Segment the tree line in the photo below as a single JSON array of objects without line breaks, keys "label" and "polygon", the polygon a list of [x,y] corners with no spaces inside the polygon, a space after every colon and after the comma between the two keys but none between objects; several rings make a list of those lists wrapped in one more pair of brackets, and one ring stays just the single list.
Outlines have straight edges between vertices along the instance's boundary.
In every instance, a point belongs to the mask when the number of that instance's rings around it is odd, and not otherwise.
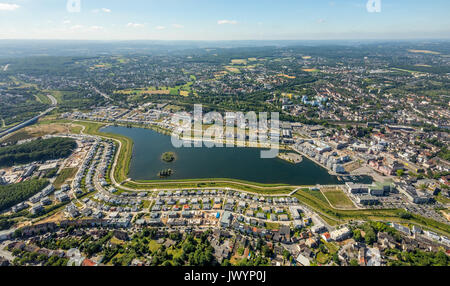
[{"label": "tree line", "polygon": [[49,184],[48,180],[42,179],[33,179],[16,184],[0,186],[0,212],[28,199],[34,195],[39,192]]},{"label": "tree line", "polygon": [[43,161],[64,158],[69,156],[77,146],[75,140],[68,138],[52,138],[48,139],[40,139],[23,144],[4,147],[0,148],[0,167],[9,167],[18,164],[25,164],[37,161]]}]

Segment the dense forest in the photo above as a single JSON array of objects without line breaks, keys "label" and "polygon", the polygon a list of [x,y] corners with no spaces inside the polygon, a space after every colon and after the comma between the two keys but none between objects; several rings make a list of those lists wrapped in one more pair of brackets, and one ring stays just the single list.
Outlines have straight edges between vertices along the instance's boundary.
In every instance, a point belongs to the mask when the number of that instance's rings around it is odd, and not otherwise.
[{"label": "dense forest", "polygon": [[77,146],[75,140],[68,138],[52,138],[48,139],[39,139],[25,144],[9,146],[0,148],[0,167],[11,166],[18,164],[25,164],[36,161],[41,161],[65,158],[69,156]]},{"label": "dense forest", "polygon": [[19,203],[28,199],[40,191],[47,186],[49,182],[47,180],[41,179],[39,180],[35,179],[16,184],[0,186],[0,211],[7,209]]}]

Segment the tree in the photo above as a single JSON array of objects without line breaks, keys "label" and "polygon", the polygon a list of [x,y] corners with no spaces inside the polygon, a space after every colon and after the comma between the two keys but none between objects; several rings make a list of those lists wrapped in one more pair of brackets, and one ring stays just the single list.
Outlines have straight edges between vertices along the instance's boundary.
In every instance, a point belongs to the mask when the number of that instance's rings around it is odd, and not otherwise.
[{"label": "tree", "polygon": [[273,256],[273,251],[266,245],[265,244],[262,248],[262,253],[264,257],[269,258]]},{"label": "tree", "polygon": [[412,215],[408,212],[405,211],[399,214],[400,218],[405,219],[411,219],[412,217]]},{"label": "tree", "polygon": [[161,266],[173,266],[171,262],[166,260],[166,261],[163,262]]},{"label": "tree", "polygon": [[328,252],[328,250],[324,244],[320,244],[319,247],[319,249],[322,253],[327,254]]},{"label": "tree", "polygon": [[333,261],[336,265],[340,265],[340,261],[337,253],[335,253],[332,255],[332,259]]},{"label": "tree", "polygon": [[356,230],[353,230],[353,239],[358,242],[362,242],[363,240],[361,233],[362,232],[358,229],[354,229]]},{"label": "tree", "polygon": [[398,177],[402,177],[404,174],[404,170],[402,169],[400,169],[396,171],[396,173]]},{"label": "tree", "polygon": [[260,238],[259,238],[257,242],[257,250],[262,250],[262,248],[265,244],[263,240]]},{"label": "tree", "polygon": [[4,210],[11,207],[20,202],[24,201],[28,199],[46,187],[50,183],[46,180],[42,179],[34,179],[26,181],[17,184],[13,184],[4,186],[0,186],[0,211]]},{"label": "tree", "polygon": [[283,258],[286,262],[287,259],[288,261],[291,255],[289,251],[285,250],[283,250]]},{"label": "tree", "polygon": [[19,164],[24,164],[36,161],[43,161],[64,158],[69,156],[77,146],[76,141],[69,138],[51,138],[49,139],[40,139],[27,143],[0,148],[0,167],[7,167]]}]

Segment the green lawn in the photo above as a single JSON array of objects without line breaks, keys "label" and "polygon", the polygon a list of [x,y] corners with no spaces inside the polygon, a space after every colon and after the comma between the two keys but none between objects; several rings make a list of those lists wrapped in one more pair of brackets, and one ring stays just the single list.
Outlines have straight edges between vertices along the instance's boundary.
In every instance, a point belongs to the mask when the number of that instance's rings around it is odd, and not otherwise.
[{"label": "green lawn", "polygon": [[321,252],[318,252],[316,256],[316,258],[317,262],[321,264],[325,264],[329,261],[329,257],[328,255]]},{"label": "green lawn", "polygon": [[161,246],[162,245],[158,244],[155,240],[150,240],[149,244],[149,248],[151,252],[154,252],[158,250]]},{"label": "green lawn", "polygon": [[175,249],[172,247],[170,247],[167,251],[167,253],[172,255],[173,256],[173,260],[178,258],[183,254],[183,250],[182,248],[176,249]]},{"label": "green lawn", "polygon": [[329,191],[324,191],[323,194],[328,199],[332,206],[336,207],[337,208],[354,208],[354,205],[348,196],[341,190],[331,190]]},{"label": "green lawn", "polygon": [[339,246],[332,242],[327,242],[323,241],[323,242],[327,248],[329,250],[330,254],[334,254],[335,253],[339,250]]},{"label": "green lawn", "polygon": [[326,199],[320,191],[315,191],[307,189],[303,189],[296,193],[302,193],[307,194],[327,204],[328,204],[327,200]]},{"label": "green lawn", "polygon": [[266,228],[272,230],[279,229],[280,225],[278,223],[266,222]]}]

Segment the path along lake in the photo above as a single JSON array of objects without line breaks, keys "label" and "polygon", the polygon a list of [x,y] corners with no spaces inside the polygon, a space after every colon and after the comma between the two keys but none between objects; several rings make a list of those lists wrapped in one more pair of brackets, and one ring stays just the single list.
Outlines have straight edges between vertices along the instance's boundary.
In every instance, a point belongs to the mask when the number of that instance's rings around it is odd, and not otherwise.
[{"label": "path along lake", "polygon": [[[101,129],[102,132],[122,135],[132,139],[134,143],[132,159],[130,163],[129,177],[134,180],[160,180],[158,173],[162,170],[171,168],[175,173],[168,178],[172,180],[221,178],[238,179],[253,182],[271,184],[280,183],[292,185],[343,184],[337,177],[329,174],[327,170],[304,157],[303,161],[298,164],[292,164],[278,158],[268,159],[260,159],[261,149],[253,148],[209,148],[205,147],[199,148],[177,148],[173,147],[170,136],[164,135],[152,130],[139,128],[129,128],[117,126],[109,126]],[[176,153],[176,161],[169,163],[161,161],[162,154],[169,151]]]}]

